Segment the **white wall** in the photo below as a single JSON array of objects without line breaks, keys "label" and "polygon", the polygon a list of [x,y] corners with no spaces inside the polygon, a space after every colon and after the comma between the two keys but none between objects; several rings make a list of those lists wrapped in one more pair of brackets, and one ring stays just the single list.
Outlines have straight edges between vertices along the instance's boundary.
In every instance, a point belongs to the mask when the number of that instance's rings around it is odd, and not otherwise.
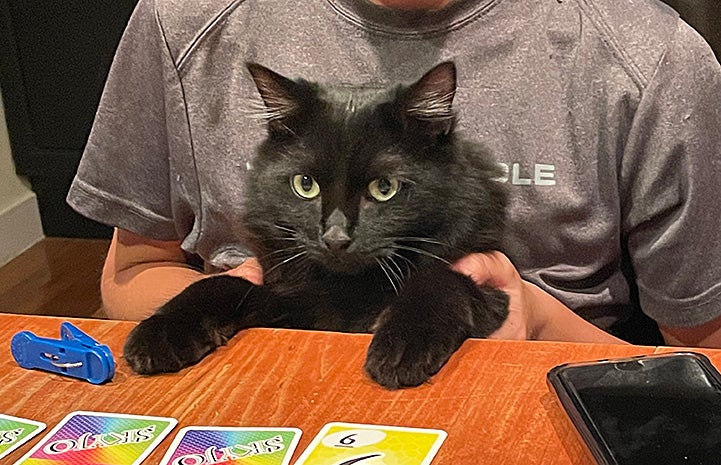
[{"label": "white wall", "polygon": [[0,266],[5,264],[42,239],[43,235],[39,212],[36,197],[25,181],[16,175],[12,158],[3,105],[0,94]]}]

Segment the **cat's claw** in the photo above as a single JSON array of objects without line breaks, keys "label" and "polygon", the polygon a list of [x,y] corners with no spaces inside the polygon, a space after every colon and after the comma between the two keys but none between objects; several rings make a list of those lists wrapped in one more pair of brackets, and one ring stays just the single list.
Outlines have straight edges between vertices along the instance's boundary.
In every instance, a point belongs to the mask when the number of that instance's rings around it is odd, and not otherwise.
[{"label": "cat's claw", "polygon": [[185,367],[196,363],[218,346],[226,342],[218,337],[203,333],[201,327],[190,331],[188,327],[169,315],[156,314],[138,324],[131,332],[125,344],[123,356],[132,369],[138,374],[149,375],[166,372],[176,372]]}]

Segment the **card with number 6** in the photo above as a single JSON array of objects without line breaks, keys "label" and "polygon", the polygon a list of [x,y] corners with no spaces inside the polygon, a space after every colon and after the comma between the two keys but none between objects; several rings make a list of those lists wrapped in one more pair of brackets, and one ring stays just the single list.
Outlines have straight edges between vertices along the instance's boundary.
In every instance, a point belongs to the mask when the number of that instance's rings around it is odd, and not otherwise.
[{"label": "card with number 6", "polygon": [[435,429],[410,428],[406,427],[360,424],[342,423],[337,422],[326,424],[303,453],[295,465],[373,465],[390,464],[429,465],[448,434],[444,431]]}]

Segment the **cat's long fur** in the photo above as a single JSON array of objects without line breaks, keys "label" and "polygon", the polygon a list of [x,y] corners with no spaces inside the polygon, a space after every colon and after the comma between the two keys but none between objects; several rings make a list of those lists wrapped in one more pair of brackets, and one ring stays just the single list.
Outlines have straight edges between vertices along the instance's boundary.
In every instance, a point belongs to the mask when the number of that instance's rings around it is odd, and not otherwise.
[{"label": "cat's long fur", "polygon": [[258,287],[243,279],[226,276],[209,277],[192,285],[131,331],[123,353],[133,370],[146,374],[174,371],[195,363],[244,328],[259,326],[374,333],[367,355],[366,372],[381,385],[391,388],[419,385],[436,373],[467,337],[484,337],[499,327],[507,315],[507,296],[498,290],[476,286],[469,278],[450,270],[449,263],[468,253],[499,248],[503,230],[505,202],[503,186],[492,179],[500,175],[480,147],[454,133],[455,117],[451,104],[456,90],[455,66],[449,62],[438,65],[412,85],[376,90],[327,87],[302,80],[290,80],[254,63],[248,66],[265,105],[268,136],[260,147],[248,179],[243,239],[253,249],[265,272],[264,286]]}]

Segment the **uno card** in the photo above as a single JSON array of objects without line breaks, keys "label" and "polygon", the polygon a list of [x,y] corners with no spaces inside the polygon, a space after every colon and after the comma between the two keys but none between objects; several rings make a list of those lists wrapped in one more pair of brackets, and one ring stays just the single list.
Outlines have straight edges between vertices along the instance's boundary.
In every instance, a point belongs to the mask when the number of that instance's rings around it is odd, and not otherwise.
[{"label": "uno card", "polygon": [[78,411],[69,414],[30,451],[14,465],[139,465],[176,425],[178,420],[171,418],[108,413]]},{"label": "uno card", "polygon": [[247,465],[285,465],[289,463],[301,435],[301,431],[297,428],[223,427],[186,427],[179,431],[160,465],[242,464]]},{"label": "uno card", "polygon": [[443,430],[343,423],[329,423],[324,426],[301,456],[295,465],[429,465],[447,436]]},{"label": "uno card", "polygon": [[0,458],[4,457],[38,434],[45,429],[46,425],[41,422],[0,414]]}]

